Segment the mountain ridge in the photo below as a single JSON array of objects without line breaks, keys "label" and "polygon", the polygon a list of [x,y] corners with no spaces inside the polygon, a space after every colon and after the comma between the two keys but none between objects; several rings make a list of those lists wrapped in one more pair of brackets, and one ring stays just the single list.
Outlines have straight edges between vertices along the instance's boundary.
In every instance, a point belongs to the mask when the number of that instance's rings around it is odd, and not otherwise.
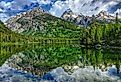
[{"label": "mountain ridge", "polygon": [[[61,18],[56,17],[52,15],[51,14],[44,11],[39,8],[36,8],[32,10],[25,13],[23,13],[17,16],[10,19],[6,22],[6,26],[12,30],[17,32],[20,33],[27,35],[37,36],[46,37],[63,37],[61,38],[67,37],[65,38],[74,37],[72,38],[77,37],[75,38],[79,37],[80,37],[80,33],[79,29],[83,29],[81,28],[74,23],[67,21]],[[70,34],[73,33],[75,34]],[[76,34],[77,33],[79,34]]]},{"label": "mountain ridge", "polygon": [[[120,37],[121,34],[119,33],[121,32],[120,28],[121,24],[118,18],[118,14],[117,13],[115,19],[109,21],[103,19],[105,18],[101,18],[102,20],[102,21],[95,19],[95,16],[91,18],[90,16],[90,20],[88,24],[87,20],[88,21],[82,14],[82,19],[85,23],[86,20],[85,26],[77,26],[79,25],[72,21],[70,21],[64,20],[64,19],[53,16],[52,15],[45,12],[41,11],[37,8],[37,9],[30,11],[29,11],[24,14],[19,15],[21,16],[15,16],[18,18],[14,18],[8,21],[7,25],[10,29],[14,27],[15,30],[14,31],[18,32],[23,35],[28,36],[36,37],[33,39],[36,41],[41,40],[40,38],[59,38],[67,38],[71,39],[72,38],[80,40],[80,43],[83,45],[98,45],[96,44],[102,45],[120,45],[120,38],[118,39],[116,38]],[[105,15],[105,13],[103,12],[101,13]],[[69,12],[74,13],[69,10]],[[23,29],[23,31],[19,30],[22,29]],[[74,14],[73,17],[75,16],[76,17]],[[89,28],[86,27],[88,26]],[[84,28],[85,27],[87,28]],[[119,41],[119,44],[118,43]]]},{"label": "mountain ridge", "polygon": [[86,16],[81,13],[79,14],[74,13],[71,9],[67,9],[62,15],[61,18],[65,20],[70,21],[78,25],[84,27],[82,26],[86,27],[90,25],[93,21],[94,19],[101,22],[104,21],[109,23],[110,22],[114,23],[116,17],[113,16],[109,14],[105,11],[101,11],[99,14],[90,16]]}]

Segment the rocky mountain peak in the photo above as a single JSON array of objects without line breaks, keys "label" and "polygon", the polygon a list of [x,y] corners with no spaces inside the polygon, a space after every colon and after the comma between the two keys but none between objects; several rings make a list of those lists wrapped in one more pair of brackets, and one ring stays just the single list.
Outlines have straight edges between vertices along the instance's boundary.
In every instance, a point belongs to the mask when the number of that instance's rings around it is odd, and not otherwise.
[{"label": "rocky mountain peak", "polygon": [[12,21],[16,19],[16,20],[22,17],[30,17],[31,19],[31,16],[36,16],[40,14],[40,13],[44,13],[45,11],[39,7],[37,7],[29,11],[21,13],[13,17],[12,17],[6,21],[7,23],[11,22],[12,19]]},{"label": "rocky mountain peak", "polygon": [[69,10],[65,11],[61,17],[66,20],[69,21],[76,23],[78,25],[82,25],[80,26],[84,25],[82,26],[88,26],[86,25],[90,22],[91,18],[89,16],[85,16],[80,13],[81,14],[77,14],[72,11],[73,10],[67,9]]},{"label": "rocky mountain peak", "polygon": [[[66,21],[60,18],[54,16],[44,11],[39,8],[36,8],[32,10],[24,13],[22,13],[12,18],[7,21],[7,27],[14,31],[18,32],[24,35],[30,35],[34,36],[49,37],[73,37],[71,34],[67,35],[70,31],[68,30],[68,29],[72,29],[70,30],[72,31],[76,29],[80,29],[81,28],[77,28],[79,27],[73,23]],[[67,28],[68,32],[67,30],[66,33],[61,33],[65,30],[66,30]],[[76,37],[81,35],[77,34],[76,35],[73,36]]]},{"label": "rocky mountain peak", "polygon": [[107,12],[106,11],[102,11],[98,14],[101,16],[103,16],[107,15]]},{"label": "rocky mountain peak", "polygon": [[101,11],[99,14],[91,16],[92,17],[88,16],[84,16],[84,15],[80,13],[81,14],[75,14],[72,10],[68,9],[69,10],[65,11],[61,17],[66,20],[69,21],[76,23],[78,25],[83,26],[87,26],[91,24],[93,18],[94,19],[95,17],[96,20],[103,21],[104,19],[108,22],[110,22],[114,21],[115,17],[110,15],[105,11]]},{"label": "rocky mountain peak", "polygon": [[67,9],[62,15],[61,17],[67,20],[69,19],[70,21],[71,19],[68,18],[76,18],[78,16],[74,13],[73,12],[71,9]]},{"label": "rocky mountain peak", "polygon": [[105,11],[101,11],[97,16],[96,14],[96,18],[99,19],[115,19],[115,17],[110,15]]},{"label": "rocky mountain peak", "polygon": [[[38,26],[38,22],[32,19],[34,18],[47,12],[45,12],[45,11],[38,7],[35,8],[29,11],[19,14],[14,17],[11,18],[6,21],[7,27],[8,27],[12,30],[15,31],[22,32],[28,28],[30,28],[34,30],[36,29],[38,28],[41,29],[41,24],[39,28]],[[35,28],[34,29],[31,27],[34,27],[35,25]]]}]

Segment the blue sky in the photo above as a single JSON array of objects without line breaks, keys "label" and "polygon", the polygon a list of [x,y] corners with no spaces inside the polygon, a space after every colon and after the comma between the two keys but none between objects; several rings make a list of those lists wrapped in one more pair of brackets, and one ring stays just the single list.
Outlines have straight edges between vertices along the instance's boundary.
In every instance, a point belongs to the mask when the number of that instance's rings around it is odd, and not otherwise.
[{"label": "blue sky", "polygon": [[82,14],[91,16],[93,14],[97,14],[101,11],[103,10],[108,12],[113,15],[113,14],[117,12],[121,12],[120,7],[121,9],[121,0],[0,0],[0,20],[4,21],[11,17],[12,16],[14,16],[19,13],[24,12],[28,10],[35,8],[33,7],[38,7],[38,6],[45,10],[49,12],[53,15],[59,17],[61,16],[64,11],[70,8],[72,11],[78,14],[82,13]]}]

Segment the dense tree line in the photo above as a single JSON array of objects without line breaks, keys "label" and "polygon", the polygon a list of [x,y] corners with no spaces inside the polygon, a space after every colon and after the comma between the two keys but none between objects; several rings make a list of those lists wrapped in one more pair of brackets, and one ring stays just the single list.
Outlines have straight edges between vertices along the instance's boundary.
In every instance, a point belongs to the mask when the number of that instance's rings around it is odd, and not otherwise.
[{"label": "dense tree line", "polygon": [[[1,21],[0,26],[0,42],[3,43],[7,43],[5,42],[10,43],[32,43],[36,42],[41,43],[60,43],[58,42],[66,43],[79,42],[79,38],[73,37],[72,38],[66,37],[67,38],[64,37],[54,37],[51,31],[50,30],[54,31],[54,33],[55,35],[58,34],[58,31],[55,31],[50,27],[52,26],[48,26],[47,32],[44,32],[43,36],[41,33],[42,32],[36,32],[35,35],[21,34],[17,33],[12,31],[6,27],[5,26]],[[70,30],[69,32],[71,33]],[[61,36],[61,34],[59,35],[60,36]],[[79,34],[78,37],[80,36]],[[62,36],[64,36],[63,34]]]},{"label": "dense tree line", "polygon": [[[33,29],[29,29],[24,31],[20,34],[13,32],[7,28],[5,26],[1,21],[0,24],[0,42],[25,42],[23,43],[32,42],[48,43],[59,42],[69,42],[70,40],[74,41],[75,40],[73,39],[78,40],[80,39],[81,44],[88,45],[94,45],[98,44],[103,45],[110,45],[114,46],[121,45],[121,23],[119,21],[118,16],[117,14],[116,18],[114,22],[109,22],[107,23],[103,22],[103,23],[98,21],[95,19],[93,19],[92,23],[89,28],[84,28],[77,26],[70,22],[65,21],[61,19],[56,18],[56,17],[47,15],[45,14],[43,18],[41,15],[34,18],[33,19],[38,21],[36,22],[46,21],[46,24],[43,25],[46,27],[43,31],[40,31],[39,28],[35,32]],[[19,23],[22,23],[20,22],[22,21],[18,20]]]},{"label": "dense tree line", "polygon": [[6,42],[15,42],[13,43],[18,42],[27,42],[31,40],[32,39],[26,36],[21,35],[15,32],[13,32],[9,29],[1,22],[0,25],[0,42],[3,42],[1,43]]},{"label": "dense tree line", "polygon": [[116,19],[114,23],[110,22],[111,23],[102,23],[95,21],[97,20],[93,21],[93,22],[90,27],[90,28],[85,29],[84,32],[83,38],[81,39],[83,43],[83,44],[92,45],[99,44],[103,45],[101,44],[108,45],[119,45],[120,44],[121,45],[120,39],[121,33],[121,23],[117,21],[119,20],[118,19],[116,16]]}]

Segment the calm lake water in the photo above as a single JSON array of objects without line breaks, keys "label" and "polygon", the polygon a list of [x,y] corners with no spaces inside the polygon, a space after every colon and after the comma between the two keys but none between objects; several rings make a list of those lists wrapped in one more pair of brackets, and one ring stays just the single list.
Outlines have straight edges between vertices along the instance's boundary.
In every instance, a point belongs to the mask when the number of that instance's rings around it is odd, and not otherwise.
[{"label": "calm lake water", "polygon": [[31,44],[29,45],[18,45],[0,46],[1,51],[0,56],[0,82],[121,82],[121,50],[119,49],[101,49],[97,50],[95,49],[89,49],[83,48],[78,44],[69,44],[71,45],[63,44],[47,44],[43,45],[39,44]]}]

